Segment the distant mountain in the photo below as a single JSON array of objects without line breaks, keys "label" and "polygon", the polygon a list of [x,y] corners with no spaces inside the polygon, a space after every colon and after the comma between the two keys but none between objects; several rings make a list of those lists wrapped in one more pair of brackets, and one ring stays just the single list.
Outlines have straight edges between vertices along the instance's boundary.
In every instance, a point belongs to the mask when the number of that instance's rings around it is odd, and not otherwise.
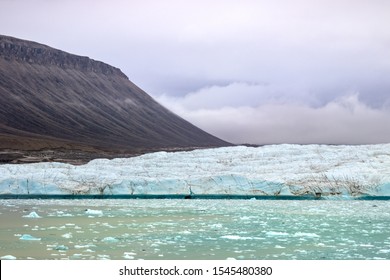
[{"label": "distant mountain", "polygon": [[13,157],[18,158],[18,153],[33,152],[39,157],[36,151],[46,151],[48,161],[53,151],[61,152],[62,156],[70,158],[68,151],[90,153],[92,158],[102,153],[115,154],[135,154],[147,151],[186,149],[198,147],[213,147],[226,146],[230,144],[203,131],[166,109],[133,83],[117,68],[90,58],[71,54],[37,43],[0,35],[0,149],[3,155],[3,162],[11,161]]}]

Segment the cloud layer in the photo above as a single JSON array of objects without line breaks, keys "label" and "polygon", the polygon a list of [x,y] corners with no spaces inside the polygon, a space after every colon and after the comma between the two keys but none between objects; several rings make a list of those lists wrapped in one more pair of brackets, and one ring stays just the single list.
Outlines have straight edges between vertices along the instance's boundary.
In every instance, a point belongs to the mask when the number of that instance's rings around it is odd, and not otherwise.
[{"label": "cloud layer", "polygon": [[[241,144],[245,143],[258,144],[292,143],[305,144],[317,143],[324,144],[352,144],[385,143],[389,142],[390,138],[389,122],[390,118],[390,108],[375,108],[369,107],[359,100],[357,93],[351,93],[334,100],[320,107],[314,107],[302,102],[293,103],[276,101],[260,103],[255,106],[251,106],[240,101],[235,101],[238,95],[227,90],[225,95],[218,93],[219,100],[214,99],[210,103],[205,89],[197,93],[191,94],[183,98],[165,96],[161,96],[158,101],[173,111],[200,127],[213,134],[233,143]],[[244,96],[253,94],[250,89]],[[232,85],[233,89],[238,85]],[[209,91],[215,91],[211,87]]]}]

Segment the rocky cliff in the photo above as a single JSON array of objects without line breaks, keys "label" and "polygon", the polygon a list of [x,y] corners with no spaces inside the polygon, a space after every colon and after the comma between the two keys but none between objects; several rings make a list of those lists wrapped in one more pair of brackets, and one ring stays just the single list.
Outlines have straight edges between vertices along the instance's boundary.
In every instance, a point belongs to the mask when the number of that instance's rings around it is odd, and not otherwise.
[{"label": "rocky cliff", "polygon": [[0,35],[0,57],[9,61],[25,62],[32,64],[56,66],[65,69],[73,69],[85,72],[92,72],[107,75],[115,75],[127,78],[127,76],[118,69],[105,63],[91,59],[87,57],[70,54],[63,51],[57,50],[44,45],[33,42],[20,40],[16,38]]},{"label": "rocky cliff", "polygon": [[123,153],[131,154],[157,150],[186,149],[197,147],[213,147],[224,146],[229,144],[203,131],[166,109],[128,79],[119,69],[92,59],[67,53],[47,46],[6,36],[0,36],[0,150],[7,153],[8,158],[11,150],[13,154],[23,151],[48,151],[59,150],[66,156],[66,151],[106,151],[114,154]]}]

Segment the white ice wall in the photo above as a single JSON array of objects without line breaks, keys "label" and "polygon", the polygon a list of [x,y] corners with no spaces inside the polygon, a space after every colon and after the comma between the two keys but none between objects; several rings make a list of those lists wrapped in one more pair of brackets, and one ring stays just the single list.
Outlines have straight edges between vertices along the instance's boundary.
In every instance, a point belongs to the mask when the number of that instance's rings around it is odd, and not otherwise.
[{"label": "white ice wall", "polygon": [[321,193],[323,195],[361,195],[361,194],[390,196],[390,143],[381,145],[345,146],[311,145],[272,145],[256,148],[243,146],[170,153],[162,152],[148,154],[133,158],[108,160],[98,159],[81,166],[58,163],[44,163],[13,165],[0,165],[0,194],[191,194],[229,194],[266,195],[297,195]]}]

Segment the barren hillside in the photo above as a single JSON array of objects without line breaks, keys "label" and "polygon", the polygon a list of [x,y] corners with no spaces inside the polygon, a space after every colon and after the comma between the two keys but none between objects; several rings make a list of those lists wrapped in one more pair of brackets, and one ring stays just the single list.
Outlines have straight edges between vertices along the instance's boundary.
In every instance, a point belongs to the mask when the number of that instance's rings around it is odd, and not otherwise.
[{"label": "barren hillside", "polygon": [[147,151],[186,149],[197,147],[211,147],[224,146],[229,144],[203,131],[166,109],[133,83],[118,69],[104,63],[85,57],[74,55],[37,43],[0,35],[0,149],[5,163],[19,157],[15,152],[30,153],[46,151],[46,155],[58,150],[66,157],[72,158],[71,154],[78,151],[90,153],[92,158],[105,153],[113,155],[139,153]]}]

